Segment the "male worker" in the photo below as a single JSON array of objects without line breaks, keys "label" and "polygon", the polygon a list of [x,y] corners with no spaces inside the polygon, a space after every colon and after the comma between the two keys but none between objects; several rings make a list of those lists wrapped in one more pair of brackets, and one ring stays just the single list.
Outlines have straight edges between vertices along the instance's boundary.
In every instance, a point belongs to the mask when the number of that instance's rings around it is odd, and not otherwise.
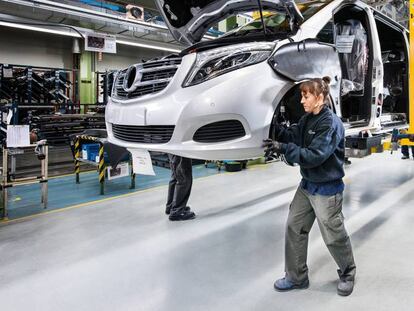
[{"label": "male worker", "polygon": [[303,289],[309,287],[307,259],[308,236],[316,217],[324,241],[339,268],[338,273],[340,279],[337,286],[337,294],[344,296],[351,295],[353,288],[356,269],[350,240],[344,225],[344,218],[342,214],[342,205],[344,185],[342,179],[344,175],[344,129],[341,121],[326,105],[329,95],[329,77],[308,80],[301,84],[302,102],[306,114],[299,120],[298,124],[286,129],[276,124],[275,132],[277,141],[266,140],[264,146],[267,147],[267,152],[272,151],[283,154],[288,162],[299,164],[302,177],[302,181],[297,190],[289,209],[285,238],[285,277],[277,280],[273,287],[279,291],[288,291],[294,289]]},{"label": "male worker", "polygon": [[171,178],[169,184],[168,195],[165,213],[169,216],[169,220],[173,221],[177,221],[194,219],[196,215],[191,210],[187,203],[190,196],[193,178],[192,177],[192,163],[191,159],[169,154],[171,173]]},{"label": "male worker", "polygon": [[403,155],[402,158],[403,160],[408,159],[410,158],[409,153],[409,149],[411,149],[411,153],[414,160],[414,146],[410,146],[410,147],[406,145],[402,145],[404,146],[401,146],[401,151]]}]

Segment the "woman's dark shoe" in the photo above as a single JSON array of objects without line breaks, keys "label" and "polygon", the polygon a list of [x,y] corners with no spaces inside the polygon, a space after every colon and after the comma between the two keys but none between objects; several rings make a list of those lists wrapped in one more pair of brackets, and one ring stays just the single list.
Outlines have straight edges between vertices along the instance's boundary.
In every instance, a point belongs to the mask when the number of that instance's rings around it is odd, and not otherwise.
[{"label": "woman's dark shoe", "polygon": [[301,283],[297,284],[294,283],[285,278],[280,278],[282,279],[278,279],[274,284],[275,291],[276,290],[281,292],[288,291],[295,289],[305,289],[309,287],[309,280],[307,279]]},{"label": "woman's dark shoe", "polygon": [[352,280],[339,280],[338,286],[337,287],[337,291],[338,295],[343,296],[348,296],[352,293],[354,285],[354,281]]}]

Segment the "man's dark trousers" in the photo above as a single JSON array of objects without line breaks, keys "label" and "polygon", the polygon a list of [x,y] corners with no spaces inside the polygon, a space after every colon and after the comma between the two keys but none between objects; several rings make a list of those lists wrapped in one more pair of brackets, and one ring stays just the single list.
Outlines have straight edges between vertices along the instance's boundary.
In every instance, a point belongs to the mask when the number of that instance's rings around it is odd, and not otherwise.
[{"label": "man's dark trousers", "polygon": [[414,146],[410,146],[410,147],[406,145],[404,145],[401,147],[401,151],[403,155],[407,158],[409,158],[409,149],[411,149],[411,153],[413,158],[414,158]]},{"label": "man's dark trousers", "polygon": [[174,155],[169,155],[170,164],[171,170],[171,178],[169,183],[168,196],[166,208],[172,214],[178,214],[184,211],[187,205],[191,192],[192,184],[193,180],[192,175],[192,163],[191,159]]}]

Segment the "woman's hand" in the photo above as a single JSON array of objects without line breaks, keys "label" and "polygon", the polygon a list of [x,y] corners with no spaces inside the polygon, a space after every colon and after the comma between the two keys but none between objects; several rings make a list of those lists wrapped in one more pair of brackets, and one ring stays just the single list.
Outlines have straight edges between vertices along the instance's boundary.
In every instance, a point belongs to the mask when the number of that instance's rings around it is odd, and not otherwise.
[{"label": "woman's hand", "polygon": [[270,155],[274,153],[281,153],[282,147],[282,143],[278,142],[279,141],[274,141],[271,139],[264,139],[263,142],[262,147],[264,148],[265,154],[266,156]]}]

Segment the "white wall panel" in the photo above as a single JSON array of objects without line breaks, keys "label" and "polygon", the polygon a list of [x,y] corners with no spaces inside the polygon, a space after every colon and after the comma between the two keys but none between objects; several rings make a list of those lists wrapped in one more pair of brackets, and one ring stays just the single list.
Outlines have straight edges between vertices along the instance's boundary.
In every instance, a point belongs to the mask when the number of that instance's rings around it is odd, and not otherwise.
[{"label": "white wall panel", "polygon": [[59,68],[72,68],[72,38],[68,37],[37,32],[24,30],[21,30],[0,26],[0,63],[4,63]]}]

